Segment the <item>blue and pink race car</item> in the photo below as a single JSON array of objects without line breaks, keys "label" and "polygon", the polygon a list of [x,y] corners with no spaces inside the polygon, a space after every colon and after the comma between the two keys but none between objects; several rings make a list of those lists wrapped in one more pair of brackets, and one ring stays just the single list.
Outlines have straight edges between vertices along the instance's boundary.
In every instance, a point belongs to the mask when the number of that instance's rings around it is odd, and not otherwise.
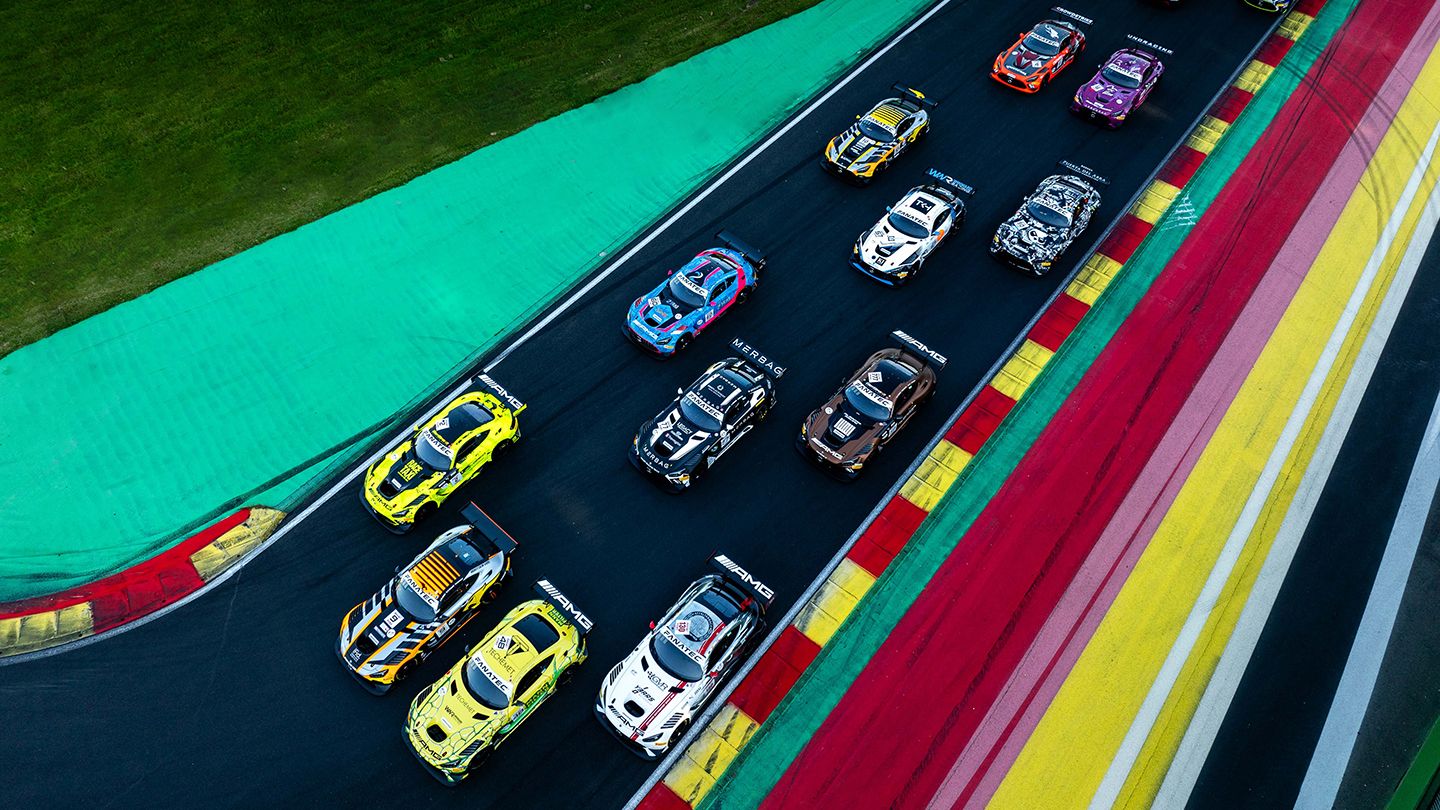
[{"label": "blue and pink race car", "polygon": [[1100,68],[1093,78],[1076,92],[1071,105],[1072,111],[1092,120],[1103,123],[1111,129],[1117,128],[1146,100],[1164,72],[1164,64],[1154,51],[1170,51],[1131,36],[1151,49],[1127,48],[1115,52]]},{"label": "blue and pink race car", "polygon": [[757,285],[766,262],[763,256],[728,232],[723,231],[716,236],[727,246],[705,250],[678,270],[672,270],[664,281],[634,302],[629,309],[623,332],[629,340],[652,355],[667,358],[684,349],[709,325],[735,304],[745,302]]}]

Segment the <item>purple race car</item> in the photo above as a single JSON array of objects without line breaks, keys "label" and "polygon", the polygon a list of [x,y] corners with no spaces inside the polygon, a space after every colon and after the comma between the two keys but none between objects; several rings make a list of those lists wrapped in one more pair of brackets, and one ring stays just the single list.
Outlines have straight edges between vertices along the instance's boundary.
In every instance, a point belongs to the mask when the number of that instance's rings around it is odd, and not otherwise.
[{"label": "purple race car", "polygon": [[1115,52],[1101,67],[1093,79],[1078,90],[1071,104],[1071,110],[1092,120],[1103,121],[1110,129],[1118,128],[1132,112],[1144,102],[1164,72],[1164,66],[1159,57],[1149,51],[1128,47]]}]

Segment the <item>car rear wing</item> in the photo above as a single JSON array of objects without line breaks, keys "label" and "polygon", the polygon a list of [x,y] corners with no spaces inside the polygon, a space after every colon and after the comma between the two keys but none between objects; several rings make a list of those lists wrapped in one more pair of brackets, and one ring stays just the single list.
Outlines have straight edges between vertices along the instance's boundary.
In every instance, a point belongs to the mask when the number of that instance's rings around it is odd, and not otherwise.
[{"label": "car rear wing", "polygon": [[546,579],[539,579],[535,585],[535,590],[543,599],[559,609],[576,628],[581,636],[587,635],[593,627],[593,621],[584,613],[567,597]]},{"label": "car rear wing", "polygon": [[509,407],[513,414],[517,415],[525,410],[526,404],[511,393],[501,384],[484,372],[472,379],[472,385],[497,397]]},{"label": "car rear wing", "polygon": [[766,256],[728,230],[723,230],[716,234],[717,238],[730,247],[738,252],[759,269],[763,269],[766,263]]},{"label": "car rear wing", "polygon": [[901,330],[896,330],[889,334],[892,339],[902,347],[918,354],[937,371],[942,370],[948,361],[946,357],[931,349],[925,344]]},{"label": "car rear wing", "polygon": [[763,608],[768,609],[775,597],[774,589],[751,576],[746,570],[724,554],[718,554],[710,560],[712,566],[728,581],[734,584],[761,604]]},{"label": "car rear wing", "polygon": [[1082,164],[1075,163],[1069,160],[1062,160],[1057,164],[1061,167],[1092,181],[1106,186],[1110,185],[1110,180],[1099,174],[1094,170]]},{"label": "car rear wing", "polygon": [[1054,12],[1074,20],[1084,25],[1089,26],[1094,25],[1094,20],[1062,7],[1057,6],[1050,9]]},{"label": "car rear wing", "polygon": [[787,368],[777,365],[774,360],[740,338],[736,337],[732,340],[730,345],[748,362],[775,379],[780,379],[784,374]]},{"label": "car rear wing", "polygon": [[954,189],[967,198],[967,200],[975,195],[975,189],[971,186],[956,179],[932,167],[925,172],[929,176]]},{"label": "car rear wing", "polygon": [[1158,44],[1145,39],[1133,34],[1127,34],[1126,38],[1134,42],[1147,49],[1170,56],[1174,56],[1174,51]]},{"label": "car rear wing", "polygon": [[902,84],[896,83],[891,88],[901,94],[901,100],[916,105],[917,109],[922,107],[932,109],[938,106],[938,102],[925,96],[925,94],[915,89]]},{"label": "car rear wing", "polygon": [[461,513],[465,520],[487,541],[494,547],[496,551],[507,556],[511,555],[518,546],[517,541],[476,504],[473,502],[462,508]]}]

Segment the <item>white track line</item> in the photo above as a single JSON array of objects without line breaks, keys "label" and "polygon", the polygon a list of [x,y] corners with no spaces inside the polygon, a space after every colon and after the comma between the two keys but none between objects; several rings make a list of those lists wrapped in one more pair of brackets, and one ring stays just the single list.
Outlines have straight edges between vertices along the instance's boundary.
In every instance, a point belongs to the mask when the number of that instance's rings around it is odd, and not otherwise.
[{"label": "white track line", "polygon": [[1440,135],[1439,126],[1432,133],[1356,285],[1273,449],[1259,478],[1161,668],[1089,805],[1093,808],[1113,806],[1125,784],[1154,725],[1221,595],[1225,586],[1284,469],[1284,465],[1337,360],[1347,336],[1417,194]]},{"label": "white track line", "polygon": [[1297,800],[1297,808],[1330,808],[1335,802],[1377,680],[1430,508],[1440,482],[1440,399],[1436,399],[1379,568],[1347,661]]},{"label": "white track line", "polygon": [[1187,802],[1236,692],[1321,494],[1414,278],[1440,218],[1440,185],[1429,200],[1395,279],[1358,354],[1355,367],[1336,404],[1335,412],[1317,447],[1316,456],[1304,476],[1229,641],[1210,680],[1156,798],[1156,807],[1181,806]]}]

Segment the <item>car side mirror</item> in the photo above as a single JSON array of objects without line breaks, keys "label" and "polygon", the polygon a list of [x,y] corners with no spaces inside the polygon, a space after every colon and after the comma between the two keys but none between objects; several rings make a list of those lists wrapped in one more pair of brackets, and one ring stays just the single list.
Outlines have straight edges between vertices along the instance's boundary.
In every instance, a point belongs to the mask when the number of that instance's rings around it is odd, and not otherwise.
[{"label": "car side mirror", "polygon": [[653,630],[656,629],[656,622],[652,621],[650,622],[649,623],[649,629]]},{"label": "car side mirror", "polygon": [[860,120],[860,119],[862,116],[858,114],[855,116],[855,120]]},{"label": "car side mirror", "polygon": [[684,392],[684,388],[677,387],[676,395],[679,396],[683,396]]},{"label": "car side mirror", "polygon": [[892,206],[887,205],[885,211],[886,209],[887,213],[892,212],[893,210]]}]

